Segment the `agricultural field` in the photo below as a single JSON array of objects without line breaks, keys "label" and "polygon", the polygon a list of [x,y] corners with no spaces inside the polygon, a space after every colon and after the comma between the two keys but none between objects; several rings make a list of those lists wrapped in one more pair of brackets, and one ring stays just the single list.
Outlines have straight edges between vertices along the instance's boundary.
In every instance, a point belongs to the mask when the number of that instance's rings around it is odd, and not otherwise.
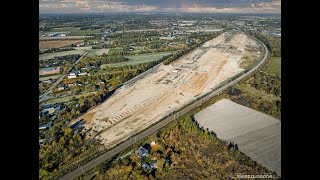
[{"label": "agricultural field", "polygon": [[281,78],[281,57],[271,57],[271,61],[269,65],[268,66],[265,71],[270,74],[277,76]]},{"label": "agricultural field", "polygon": [[77,54],[81,55],[82,54],[86,51],[82,49],[78,49],[78,50],[65,51],[52,53],[47,53],[39,55],[39,60],[41,61],[45,60],[52,59],[55,57],[64,56],[70,55]]},{"label": "agricultural field", "polygon": [[280,121],[277,119],[252,109],[238,104],[227,99],[223,99],[219,101],[201,111],[194,116],[195,120],[199,123],[199,126],[214,132],[219,139],[229,142],[233,142],[238,144],[241,151],[244,152],[254,160],[266,167],[270,170],[274,171],[279,175],[281,175],[281,138],[280,134],[281,128]]},{"label": "agricultural field", "polygon": [[83,96],[84,97],[90,96],[95,94],[98,92],[91,92],[87,93],[81,94],[70,96],[59,98],[52,99],[45,102],[44,104],[52,104],[66,102],[71,101],[73,99],[78,99]]},{"label": "agricultural field", "polygon": [[115,53],[123,51],[123,48],[111,48],[110,50],[109,48],[108,55],[111,55]]},{"label": "agricultural field", "polygon": [[195,32],[200,32],[198,31],[203,32],[216,32],[223,31],[223,29],[212,29],[208,28],[210,29],[202,28],[200,29],[194,29],[186,30],[184,31],[192,33]]},{"label": "agricultural field", "polygon": [[88,34],[92,34],[99,33],[100,31],[100,29],[90,30],[80,30],[80,28],[72,27],[65,27],[63,28],[54,28],[49,31],[50,32],[66,32],[68,31],[72,33],[68,34],[68,36],[84,36]]},{"label": "agricultural field", "polygon": [[108,66],[116,67],[120,66],[129,65],[134,65],[143,63],[156,61],[160,59],[164,56],[171,54],[171,52],[166,52],[162,53],[159,53],[145,54],[129,56],[124,56],[130,60],[128,62],[124,62],[112,64],[105,64],[101,65],[101,68],[104,68]]},{"label": "agricultural field", "polygon": [[58,48],[64,47],[72,44],[83,42],[83,40],[51,40],[49,41],[39,41],[39,48],[41,49]]},{"label": "agricultural field", "polygon": [[51,79],[54,80],[59,78],[60,77],[62,76],[60,75],[54,75],[56,76],[51,76],[43,77],[39,78],[39,81],[43,81]]},{"label": "agricultural field", "polygon": [[90,50],[90,52],[85,56],[90,57],[94,57],[95,55],[99,56],[105,54],[103,53],[107,54],[108,54],[108,53],[110,49],[94,49]]}]

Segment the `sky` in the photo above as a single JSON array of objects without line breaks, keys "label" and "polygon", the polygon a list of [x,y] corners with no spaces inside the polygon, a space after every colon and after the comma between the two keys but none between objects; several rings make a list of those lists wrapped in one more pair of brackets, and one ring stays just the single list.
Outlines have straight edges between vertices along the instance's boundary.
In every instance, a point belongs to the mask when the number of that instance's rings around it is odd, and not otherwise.
[{"label": "sky", "polygon": [[201,12],[206,13],[274,13],[281,14],[281,0],[39,0],[39,10],[41,14],[48,13],[97,13],[120,12],[192,12],[197,13]]}]

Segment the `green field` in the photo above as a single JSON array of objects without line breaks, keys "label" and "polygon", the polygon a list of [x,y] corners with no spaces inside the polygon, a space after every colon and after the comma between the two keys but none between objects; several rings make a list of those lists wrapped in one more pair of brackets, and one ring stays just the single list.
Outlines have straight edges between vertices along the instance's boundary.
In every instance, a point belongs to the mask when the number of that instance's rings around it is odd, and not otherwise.
[{"label": "green field", "polygon": [[[163,52],[159,53],[143,54],[142,54],[130,56],[124,56],[130,60],[128,62],[124,62],[112,64],[102,64],[101,67],[103,68],[107,66],[111,66],[115,67],[117,66],[134,65],[149,62],[156,61],[160,59],[164,56],[166,56],[172,53],[173,52]],[[111,51],[110,49],[109,53]]]},{"label": "green field", "polygon": [[92,49],[85,55],[88,57],[93,57],[95,55],[96,51],[100,50],[98,49]]},{"label": "green field", "polygon": [[123,48],[111,48],[108,53],[108,55],[111,55],[116,52],[119,52],[123,51]]},{"label": "green field", "polygon": [[281,57],[271,57],[271,61],[267,68],[266,67],[266,71],[267,73],[275,75],[281,78]]},{"label": "green field", "polygon": [[80,28],[70,27],[66,27],[62,28],[54,28],[49,31],[50,32],[55,32],[68,31],[72,32],[68,35],[71,36],[84,36],[89,33],[99,33],[100,31],[100,29],[90,30],[80,30]]},{"label": "green field", "polygon": [[70,100],[74,97],[75,99],[79,99],[81,96],[86,97],[94,94],[98,92],[90,92],[88,93],[82,94],[71,96],[59,98],[53,99],[47,101],[42,105],[48,104],[52,104],[65,102],[72,101]]}]

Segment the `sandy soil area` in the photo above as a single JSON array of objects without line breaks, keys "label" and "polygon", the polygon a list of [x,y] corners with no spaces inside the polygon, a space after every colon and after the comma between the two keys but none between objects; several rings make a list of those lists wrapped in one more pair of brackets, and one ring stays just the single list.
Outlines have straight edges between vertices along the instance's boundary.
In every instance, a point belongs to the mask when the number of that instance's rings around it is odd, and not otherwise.
[{"label": "sandy soil area", "polygon": [[[250,38],[243,34],[228,34],[224,33],[218,37],[205,43],[205,44],[175,61],[169,65],[162,65],[154,72],[139,80],[134,84],[129,87],[118,89],[115,94],[103,103],[77,119],[78,120],[84,119],[85,123],[86,129],[92,129],[88,132],[94,136],[98,133],[98,137],[108,149],[129,137],[133,134],[146,128],[163,117],[194,100],[198,96],[208,93],[213,88],[223,81],[231,77],[244,70],[239,65]],[[227,49],[231,47],[237,51],[230,52]]]}]

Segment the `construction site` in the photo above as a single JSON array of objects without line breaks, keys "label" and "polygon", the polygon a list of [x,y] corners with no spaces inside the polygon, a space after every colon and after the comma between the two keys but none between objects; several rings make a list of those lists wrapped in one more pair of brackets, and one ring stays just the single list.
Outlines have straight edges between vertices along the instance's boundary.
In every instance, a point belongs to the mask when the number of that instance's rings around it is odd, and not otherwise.
[{"label": "construction site", "polygon": [[[193,101],[198,97],[206,94],[222,82],[232,77],[245,70],[239,66],[244,61],[248,61],[253,62],[253,58],[259,59],[263,53],[261,45],[253,39],[241,33],[235,32],[226,32],[211,40],[168,65],[162,65],[153,72],[140,79],[133,84],[121,87],[108,99],[103,103],[92,109],[77,119],[76,121],[83,120],[85,128],[90,136],[99,139],[104,144],[106,148],[111,148],[135,134],[148,127],[174,111],[184,106]],[[248,52],[256,54],[244,57]]]}]

